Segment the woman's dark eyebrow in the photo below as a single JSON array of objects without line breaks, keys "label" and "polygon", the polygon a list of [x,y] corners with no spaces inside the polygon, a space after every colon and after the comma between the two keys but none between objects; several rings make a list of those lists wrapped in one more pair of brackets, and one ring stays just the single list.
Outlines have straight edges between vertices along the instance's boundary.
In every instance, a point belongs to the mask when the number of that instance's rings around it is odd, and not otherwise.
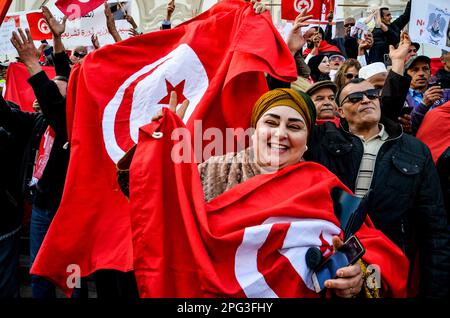
[{"label": "woman's dark eyebrow", "polygon": [[[288,121],[299,122],[305,123],[304,122],[304,120],[300,118],[288,118]],[[267,116],[274,117],[275,119],[279,119],[282,118],[278,115],[270,113],[267,113],[263,116]]]}]

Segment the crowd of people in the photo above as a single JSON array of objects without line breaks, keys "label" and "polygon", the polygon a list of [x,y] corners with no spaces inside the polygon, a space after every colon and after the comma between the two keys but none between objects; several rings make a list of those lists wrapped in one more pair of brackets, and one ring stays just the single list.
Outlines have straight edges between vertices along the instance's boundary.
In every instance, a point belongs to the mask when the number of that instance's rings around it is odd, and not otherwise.
[{"label": "crowd of people", "polygon": [[[374,27],[361,36],[351,33],[357,21],[352,17],[345,17],[343,37],[333,36],[332,25],[334,17],[332,11],[327,15],[328,23],[324,31],[320,26],[310,26],[308,22],[312,17],[303,12],[298,15],[285,42],[296,61],[298,79],[294,82],[284,82],[267,75],[268,92],[255,103],[250,126],[254,128],[253,145],[241,152],[211,158],[199,166],[205,201],[209,202],[234,187],[262,173],[265,169],[279,170],[307,161],[318,163],[330,171],[358,198],[371,198],[367,210],[373,226],[385,235],[410,262],[405,270],[408,277],[407,296],[448,297],[450,284],[450,229],[448,221],[450,210],[450,52],[442,50],[440,69],[432,75],[430,57],[418,54],[421,44],[412,42],[407,32],[402,31],[410,20],[411,0],[402,14],[393,21],[389,8],[383,7],[372,11],[363,22]],[[30,229],[30,263],[34,261],[61,201],[70,154],[66,118],[66,98],[72,66],[81,63],[89,51],[86,47],[75,47],[69,57],[61,37],[65,30],[66,19],[58,22],[45,5],[42,10],[53,36],[54,51],[51,62],[58,76],[50,80],[41,67],[50,61],[41,62],[42,50],[36,48],[29,30],[20,29],[12,35],[11,41],[29,74],[28,81],[36,96],[35,113],[21,111],[20,106],[0,98],[0,159],[4,166],[0,181],[0,298],[19,297],[18,269],[23,208],[25,200],[32,205]],[[362,297],[375,294],[365,288],[365,264],[357,263],[341,269],[336,278],[328,281],[325,286],[337,297]],[[110,269],[94,273],[99,297],[137,297],[138,293],[133,273],[120,273]],[[55,286],[41,277],[32,274],[31,282],[33,298],[56,298]],[[108,31],[116,42],[121,42],[109,5],[104,4]],[[173,0],[167,5],[167,16],[160,29],[171,29],[171,17],[176,8]],[[170,109],[182,118],[188,104],[187,100],[178,111],[175,93],[170,103]],[[130,34],[138,37],[141,33],[133,18],[126,13],[125,18],[131,25]],[[252,0],[257,15],[267,10],[261,3]],[[8,63],[0,63],[0,80],[4,78]],[[94,35],[91,42],[94,50],[101,49],[98,40]],[[86,286],[74,292],[73,297],[83,297]],[[337,251],[343,243],[337,236],[333,241]],[[45,161],[35,161],[44,152]],[[152,120],[163,118],[163,112]]]}]

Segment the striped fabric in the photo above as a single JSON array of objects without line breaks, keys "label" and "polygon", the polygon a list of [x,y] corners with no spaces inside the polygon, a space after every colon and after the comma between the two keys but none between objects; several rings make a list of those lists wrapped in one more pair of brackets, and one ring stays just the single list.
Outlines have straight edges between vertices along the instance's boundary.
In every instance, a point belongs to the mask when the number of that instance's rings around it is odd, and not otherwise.
[{"label": "striped fabric", "polygon": [[367,192],[370,188],[373,176],[377,155],[381,147],[386,140],[389,136],[382,124],[379,124],[380,128],[380,132],[366,141],[364,139],[362,136],[358,136],[361,140],[364,147],[364,151],[359,170],[357,179],[356,180],[355,195],[359,197],[363,197]]}]

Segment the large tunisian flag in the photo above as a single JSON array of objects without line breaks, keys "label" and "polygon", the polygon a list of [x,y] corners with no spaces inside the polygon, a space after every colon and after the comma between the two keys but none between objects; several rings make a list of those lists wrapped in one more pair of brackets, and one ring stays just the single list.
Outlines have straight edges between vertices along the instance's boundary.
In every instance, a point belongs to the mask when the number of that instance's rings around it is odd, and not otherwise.
[{"label": "large tunisian flag", "polygon": [[[333,212],[333,204],[330,193],[335,186],[350,192],[334,175],[321,165],[310,162],[304,162],[281,170],[276,173],[259,175],[235,187],[205,204],[197,166],[193,161],[192,149],[186,144],[184,150],[190,152],[190,160],[174,164],[173,151],[178,142],[171,134],[175,128],[185,126],[173,112],[165,109],[164,119],[141,128],[140,139],[130,167],[130,196],[135,274],[141,297],[318,297],[313,288],[310,271],[305,262],[305,254],[310,247],[319,247],[325,257],[332,252],[332,236],[341,234],[338,221]],[[381,278],[382,296],[403,298],[406,294],[406,283],[408,275],[408,261],[399,248],[389,240],[368,221],[356,234],[366,249],[363,259],[368,264],[377,264]]]},{"label": "large tunisian flag", "polygon": [[[6,78],[6,88],[4,94],[4,98],[15,103],[21,107],[21,110],[33,112],[33,108],[32,107],[33,103],[36,98],[31,85],[27,82],[29,75],[25,65],[21,63],[11,63],[8,68]],[[54,78],[56,75],[54,67],[48,67],[44,66],[43,69],[45,71],[49,78]]]},{"label": "large tunisian flag", "polygon": [[187,125],[193,132],[196,119],[202,119],[202,130],[215,126],[223,131],[228,127],[249,127],[252,106],[259,96],[268,89],[264,76],[264,71],[286,81],[296,80],[295,62],[286,45],[272,24],[269,13],[255,16],[251,4],[240,1],[221,1],[208,11],[174,29],[142,35],[102,48],[87,56],[82,66],[74,70],[69,84],[67,116],[71,146],[71,155],[62,202],[39,252],[31,272],[48,278],[70,293],[65,281],[69,274],[65,271],[70,264],[80,265],[82,277],[98,269],[115,269],[129,272],[133,267],[129,204],[120,191],[116,178],[115,163],[137,142],[139,127],[148,124],[155,113],[163,106],[167,106],[171,89],[178,92],[179,102],[186,98],[191,102],[185,117]]}]

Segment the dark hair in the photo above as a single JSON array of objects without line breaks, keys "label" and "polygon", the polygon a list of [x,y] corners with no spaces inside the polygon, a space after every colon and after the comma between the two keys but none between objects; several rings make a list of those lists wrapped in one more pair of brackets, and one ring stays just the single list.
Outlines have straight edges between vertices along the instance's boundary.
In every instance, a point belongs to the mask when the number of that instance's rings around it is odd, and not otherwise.
[{"label": "dark hair", "polygon": [[384,15],[383,11],[388,10],[390,9],[387,7],[381,7],[380,10],[380,15],[382,19],[384,16]]},{"label": "dark hair", "polygon": [[350,84],[359,84],[367,80],[364,79],[362,78],[355,78],[353,79],[341,87],[341,88],[338,92],[336,96],[336,101],[339,107],[341,106],[340,103],[340,98],[341,94],[345,87],[349,85]]}]

